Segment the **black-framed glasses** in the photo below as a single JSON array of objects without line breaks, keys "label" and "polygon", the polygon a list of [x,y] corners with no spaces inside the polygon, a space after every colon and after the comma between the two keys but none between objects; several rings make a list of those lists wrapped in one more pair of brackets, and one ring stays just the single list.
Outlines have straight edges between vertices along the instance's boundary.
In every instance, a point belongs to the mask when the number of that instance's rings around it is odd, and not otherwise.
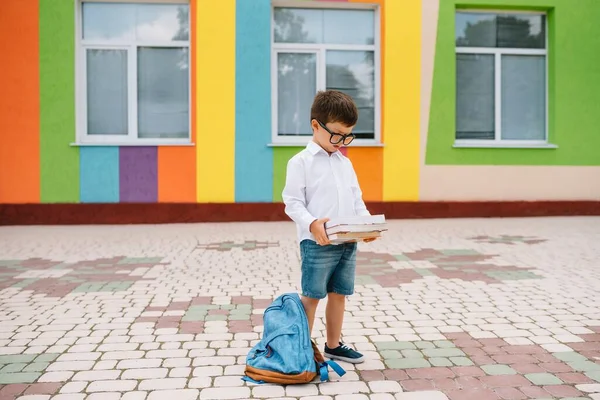
[{"label": "black-framed glasses", "polygon": [[325,124],[318,120],[316,120],[321,127],[327,131],[330,135],[330,143],[333,144],[337,144],[342,143],[347,146],[348,145],[353,141],[355,137],[354,133],[345,134],[335,133],[330,131],[325,125]]}]

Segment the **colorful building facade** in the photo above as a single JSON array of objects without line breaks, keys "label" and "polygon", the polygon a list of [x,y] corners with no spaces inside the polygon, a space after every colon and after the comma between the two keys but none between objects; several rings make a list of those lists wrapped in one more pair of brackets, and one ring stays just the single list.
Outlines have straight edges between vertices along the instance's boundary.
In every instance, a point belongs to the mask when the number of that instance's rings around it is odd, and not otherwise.
[{"label": "colorful building facade", "polygon": [[355,96],[361,113],[354,143],[345,151],[355,166],[366,202],[552,200],[600,200],[600,30],[600,3],[596,0],[361,0],[335,1],[221,0],[157,1],[3,0],[0,5],[0,40],[4,62],[0,78],[0,203],[280,203],[287,161],[309,141],[308,107],[317,89],[342,89]]}]

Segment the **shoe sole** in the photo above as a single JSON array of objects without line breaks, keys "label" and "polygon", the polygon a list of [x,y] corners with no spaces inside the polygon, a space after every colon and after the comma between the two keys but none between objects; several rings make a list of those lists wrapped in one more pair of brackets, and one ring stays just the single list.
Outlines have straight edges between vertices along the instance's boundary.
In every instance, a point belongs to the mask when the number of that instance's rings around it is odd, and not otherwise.
[{"label": "shoe sole", "polygon": [[333,355],[328,353],[324,353],[324,356],[328,358],[342,361],[347,362],[352,364],[356,364],[363,363],[364,361],[364,356],[359,358],[350,358],[339,356]]}]

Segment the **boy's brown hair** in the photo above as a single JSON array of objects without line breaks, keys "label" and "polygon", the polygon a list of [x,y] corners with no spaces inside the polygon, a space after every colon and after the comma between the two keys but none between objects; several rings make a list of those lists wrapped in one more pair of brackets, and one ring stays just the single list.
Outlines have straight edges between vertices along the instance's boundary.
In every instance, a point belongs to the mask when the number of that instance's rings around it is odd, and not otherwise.
[{"label": "boy's brown hair", "polygon": [[354,101],[350,96],[342,92],[334,90],[329,90],[325,91],[319,91],[315,97],[311,109],[311,120],[315,119],[325,124],[335,122],[341,123],[347,126],[352,126],[356,125],[358,118],[358,110]]}]

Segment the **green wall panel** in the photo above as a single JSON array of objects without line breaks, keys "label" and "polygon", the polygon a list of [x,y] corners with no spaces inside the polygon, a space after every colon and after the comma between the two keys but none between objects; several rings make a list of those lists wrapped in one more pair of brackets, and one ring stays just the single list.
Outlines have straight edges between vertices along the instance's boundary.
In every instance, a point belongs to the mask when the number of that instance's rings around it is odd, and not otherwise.
[{"label": "green wall panel", "polygon": [[285,184],[287,165],[288,161],[296,154],[305,148],[303,147],[275,147],[273,155],[273,202],[282,202],[282,194]]},{"label": "green wall panel", "polygon": [[[429,128],[427,144],[426,163],[432,165],[600,165],[600,111],[600,23],[600,0],[486,0],[441,0],[440,4]],[[482,8],[500,10],[545,10],[548,14],[548,99],[548,122],[549,142],[558,145],[558,149],[453,148],[455,137],[456,78],[454,21],[456,8]]]},{"label": "green wall panel", "polygon": [[79,148],[69,146],[75,141],[75,4],[73,0],[39,0],[40,14],[40,120],[41,202],[79,202]]}]

